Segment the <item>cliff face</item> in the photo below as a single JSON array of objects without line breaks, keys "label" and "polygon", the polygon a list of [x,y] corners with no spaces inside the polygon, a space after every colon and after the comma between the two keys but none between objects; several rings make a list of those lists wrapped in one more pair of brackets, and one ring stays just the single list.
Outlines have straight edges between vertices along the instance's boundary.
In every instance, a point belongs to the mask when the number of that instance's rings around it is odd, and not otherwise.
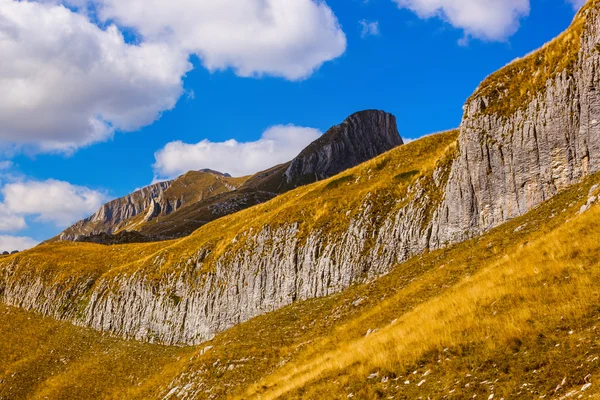
[{"label": "cliff face", "polygon": [[[453,167],[444,202],[437,216],[432,247],[464,240],[488,230],[508,220],[521,215],[587,175],[600,170],[600,56],[598,45],[600,41],[600,25],[597,2],[592,0],[579,13],[569,31],[541,50],[490,77],[467,103],[459,141],[460,155]],[[507,84],[521,76],[534,77],[562,62],[565,67],[541,81],[538,88],[527,86],[527,82],[520,83],[522,90],[528,90],[528,95],[521,104],[511,105],[510,96],[518,97]],[[544,63],[537,70],[530,67],[538,60]],[[509,92],[499,97],[494,93],[503,90]]]},{"label": "cliff face", "polygon": [[[112,233],[120,229],[123,223],[132,218],[142,213],[155,203],[155,199],[160,198],[163,194],[171,185],[172,181],[155,184],[142,189],[122,198],[114,200],[103,205],[95,214],[84,220],[78,222],[63,232],[58,237],[59,240],[77,240],[83,236],[105,233]],[[164,204],[165,208],[173,206]]]},{"label": "cliff face", "polygon": [[398,132],[395,116],[382,111],[372,110],[366,110],[352,115],[341,124],[332,128],[328,132],[305,149],[290,163],[284,174],[285,186],[294,187],[331,177],[347,169],[360,164],[404,143]]},{"label": "cliff face", "polygon": [[[107,261],[98,262],[100,249],[89,248],[90,256],[74,256],[65,248],[51,248],[48,253],[60,258],[61,269],[49,260],[43,248],[0,261],[0,296],[4,302],[123,336],[168,343],[197,344],[238,323],[297,301],[339,292],[352,284],[384,274],[400,262],[427,249],[436,249],[481,233],[524,213],[586,175],[600,170],[600,69],[600,20],[596,0],[589,2],[578,15],[572,29],[542,50],[490,76],[467,103],[457,148],[452,147],[457,137],[452,133],[426,138],[398,149],[326,181],[279,196],[271,202],[212,223],[184,240],[145,247],[122,247]],[[295,163],[278,167],[266,179],[284,170],[293,177],[314,176],[315,165],[327,170],[338,147],[325,144],[322,151],[308,151]],[[359,142],[342,133],[353,126],[351,121],[334,132],[348,148]],[[97,266],[76,274],[65,274],[65,265],[75,269],[86,263]],[[376,114],[371,118],[388,132],[392,120]]]}]

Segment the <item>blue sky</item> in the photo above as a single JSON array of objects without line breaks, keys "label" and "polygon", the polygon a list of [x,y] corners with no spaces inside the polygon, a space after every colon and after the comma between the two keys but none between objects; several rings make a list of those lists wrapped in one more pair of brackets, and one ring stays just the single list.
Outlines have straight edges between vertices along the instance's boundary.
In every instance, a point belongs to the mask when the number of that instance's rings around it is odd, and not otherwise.
[{"label": "blue sky", "polygon": [[[0,250],[26,247],[59,233],[66,225],[92,212],[105,200],[126,194],[157,179],[169,178],[191,168],[213,168],[236,174],[250,173],[293,157],[305,144],[355,111],[371,108],[383,109],[396,115],[401,136],[408,139],[459,126],[464,101],[488,74],[544,44],[569,26],[576,8],[566,0],[438,0],[432,11],[420,0],[330,0],[320,6],[311,0],[290,0],[298,27],[272,32],[256,40],[242,28],[239,37],[228,37],[233,27],[245,27],[244,4],[237,19],[222,22],[223,34],[208,21],[197,22],[182,0],[179,15],[167,16],[191,27],[180,28],[160,11],[161,0],[152,0],[158,12],[137,18],[128,7],[111,0],[69,0],[62,9],[55,1],[23,2],[0,0],[0,36],[16,41],[0,49],[9,66],[0,67],[0,79],[9,82],[2,93],[16,93],[16,100],[0,102],[0,182],[1,188],[0,221]],[[58,28],[48,22],[36,29],[25,28],[18,21],[56,17]],[[52,36],[47,33],[73,23],[74,37],[62,31]],[[261,21],[248,21],[249,31],[261,33]],[[250,5],[259,0],[226,0]],[[15,77],[26,65],[28,75]],[[124,44],[115,44],[119,35],[124,35]],[[87,124],[100,115],[101,124]],[[107,54],[117,60],[107,65]],[[108,53],[97,50],[112,45]],[[86,73],[79,79],[82,64]],[[33,42],[33,50],[23,50]],[[93,58],[96,50],[103,57]]]}]

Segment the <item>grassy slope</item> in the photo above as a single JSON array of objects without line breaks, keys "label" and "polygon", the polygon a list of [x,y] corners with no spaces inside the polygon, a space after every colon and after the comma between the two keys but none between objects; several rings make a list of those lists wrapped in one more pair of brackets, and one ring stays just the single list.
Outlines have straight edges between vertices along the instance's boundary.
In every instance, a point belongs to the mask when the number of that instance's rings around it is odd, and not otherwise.
[{"label": "grassy slope", "polygon": [[[147,277],[159,279],[165,274],[170,274],[179,267],[184,267],[190,259],[195,259],[200,248],[212,248],[212,254],[204,261],[209,269],[215,260],[227,251],[236,251],[246,244],[246,232],[257,232],[267,224],[275,228],[280,225],[298,222],[300,232],[305,235],[317,229],[332,234],[346,230],[355,214],[360,213],[363,201],[369,193],[379,212],[385,215],[395,208],[402,207],[405,203],[409,186],[419,180],[425,188],[436,187],[432,183],[433,168],[441,162],[448,163],[453,155],[457,138],[457,130],[427,137],[393,150],[332,178],[288,192],[268,202],[209,223],[183,239],[154,243],[120,245],[108,247],[94,244],[62,242],[45,244],[26,252],[0,259],[0,269],[14,262],[20,274],[41,273],[50,280],[63,283],[61,289],[69,290],[69,286],[78,282],[70,276],[96,278],[105,274],[123,274],[142,269]],[[440,197],[438,193],[427,193],[431,197]]]},{"label": "grassy slope", "polygon": [[0,388],[0,399],[64,399],[119,398],[121,392],[127,388],[136,385],[152,373],[166,364],[174,362],[189,349],[165,347],[118,340],[87,329],[76,327],[66,323],[62,323],[14,308],[0,306]]},{"label": "grassy slope", "polygon": [[597,13],[597,6],[598,0],[589,0],[576,15],[571,26],[562,34],[538,50],[520,59],[515,60],[505,67],[494,73],[484,80],[469,100],[469,102],[480,97],[486,97],[489,102],[483,113],[506,117],[511,115],[521,108],[525,108],[535,96],[546,88],[547,81],[564,72],[568,75],[572,73],[577,61],[580,48],[582,33],[590,12]]},{"label": "grassy slope", "polygon": [[[596,289],[600,274],[600,205],[578,217],[577,211],[587,199],[590,186],[600,178],[595,175],[582,184],[554,198],[523,217],[510,222],[477,239],[446,249],[417,257],[397,267],[392,273],[371,283],[355,286],[342,294],[293,305],[236,327],[198,348],[166,348],[108,338],[97,333],[11,309],[1,310],[0,343],[0,398],[39,397],[64,398],[80,396],[114,398],[163,398],[172,388],[190,385],[187,393],[202,398],[253,397],[346,398],[351,392],[355,398],[466,398],[477,397],[532,398],[534,393],[551,399],[582,388],[590,378],[593,385],[583,394],[594,395],[600,388],[593,382],[600,371],[600,338],[596,326],[600,324],[600,292]],[[553,393],[565,377],[565,385]],[[380,330],[365,337],[368,330]]]}]

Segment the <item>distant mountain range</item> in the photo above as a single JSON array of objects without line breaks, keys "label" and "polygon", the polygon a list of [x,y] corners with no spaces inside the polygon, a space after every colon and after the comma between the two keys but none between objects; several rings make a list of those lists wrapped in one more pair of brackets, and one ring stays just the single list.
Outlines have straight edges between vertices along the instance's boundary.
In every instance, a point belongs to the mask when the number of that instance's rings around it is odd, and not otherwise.
[{"label": "distant mountain range", "polygon": [[328,178],[403,144],[397,129],[395,116],[382,111],[368,110],[351,115],[339,125],[333,127],[299,154],[294,160],[248,177],[233,178],[228,174],[206,169],[199,171],[192,171],[174,180],[155,184],[103,205],[94,215],[71,226],[52,240],[68,240],[112,244],[163,240],[186,236],[207,223],[219,218],[267,201],[294,188]]}]

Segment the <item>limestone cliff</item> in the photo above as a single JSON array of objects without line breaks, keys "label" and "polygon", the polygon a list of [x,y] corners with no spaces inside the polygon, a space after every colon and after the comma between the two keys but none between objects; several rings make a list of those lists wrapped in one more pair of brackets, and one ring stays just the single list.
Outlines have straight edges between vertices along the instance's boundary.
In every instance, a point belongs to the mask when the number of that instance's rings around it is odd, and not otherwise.
[{"label": "limestone cliff", "polygon": [[295,187],[330,177],[373,158],[387,151],[403,144],[397,128],[395,116],[382,111],[368,110],[351,115],[341,124],[332,128],[328,132],[305,149],[290,163],[285,172],[283,184],[287,187]]},{"label": "limestone cliff", "polygon": [[[54,244],[0,260],[0,298],[6,303],[123,336],[168,343],[197,344],[236,324],[297,301],[336,293],[357,282],[364,282],[386,273],[399,262],[426,250],[439,248],[478,234],[522,214],[588,174],[600,170],[600,69],[600,23],[598,2],[592,0],[579,12],[570,30],[538,52],[516,62],[488,78],[467,102],[458,140],[454,132],[430,137],[397,149],[328,180],[291,191],[271,201],[204,226],[186,239],[166,243],[123,246],[117,248],[81,247],[76,244]],[[320,164],[319,157],[309,155],[291,170],[298,176]],[[275,170],[269,177],[288,170],[292,164]]]},{"label": "limestone cliff", "polygon": [[598,2],[590,1],[579,13],[570,29],[540,50],[508,66],[488,78],[466,104],[459,142],[460,155],[453,167],[444,203],[436,216],[432,247],[463,240],[486,231],[508,220],[523,214],[585,176],[600,170],[600,24]]}]

